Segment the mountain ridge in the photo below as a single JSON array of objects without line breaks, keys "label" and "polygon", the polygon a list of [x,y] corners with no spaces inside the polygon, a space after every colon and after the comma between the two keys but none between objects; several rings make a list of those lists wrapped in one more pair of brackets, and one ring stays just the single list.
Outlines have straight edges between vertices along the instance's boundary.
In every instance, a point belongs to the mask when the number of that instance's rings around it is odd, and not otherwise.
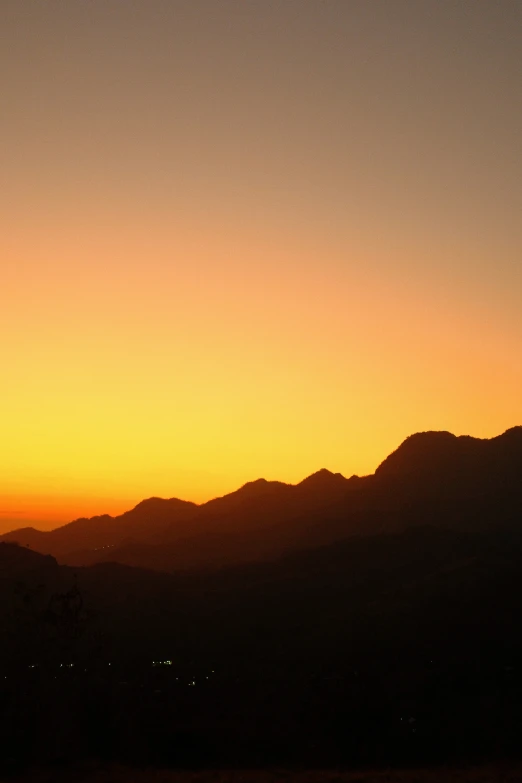
[{"label": "mountain ridge", "polygon": [[257,479],[226,495],[198,504],[176,498],[147,498],[119,516],[101,515],[90,518],[80,518],[50,531],[27,527],[0,536],[0,541],[14,541],[73,565],[88,565],[111,558],[115,561],[155,568],[170,569],[272,558],[294,549],[326,544],[355,535],[373,535],[427,522],[437,525],[446,517],[455,528],[512,524],[522,508],[522,426],[516,426],[490,439],[454,435],[446,431],[419,432],[409,436],[381,462],[372,475],[347,477],[322,468],[296,484]]}]

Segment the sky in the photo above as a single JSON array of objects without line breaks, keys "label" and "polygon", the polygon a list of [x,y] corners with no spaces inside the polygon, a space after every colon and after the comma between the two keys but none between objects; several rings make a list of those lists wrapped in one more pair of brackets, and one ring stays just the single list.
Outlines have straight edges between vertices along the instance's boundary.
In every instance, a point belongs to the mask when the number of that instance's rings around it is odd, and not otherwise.
[{"label": "sky", "polygon": [[0,357],[0,531],[31,524],[46,529],[83,515],[121,512],[148,496],[179,497],[200,502],[260,477],[295,483],[322,467],[348,475],[370,473],[410,433],[433,429],[490,438],[522,422],[522,8],[518,0],[35,0],[0,0]]}]

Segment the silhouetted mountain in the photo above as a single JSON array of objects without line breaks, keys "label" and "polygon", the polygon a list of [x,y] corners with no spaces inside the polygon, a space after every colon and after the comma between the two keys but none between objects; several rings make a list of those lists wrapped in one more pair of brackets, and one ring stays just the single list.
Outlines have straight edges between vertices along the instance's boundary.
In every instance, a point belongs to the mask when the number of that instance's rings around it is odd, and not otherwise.
[{"label": "silhouetted mountain", "polygon": [[48,555],[43,555],[27,548],[21,547],[13,543],[2,541],[0,544],[0,580],[8,577],[12,577],[23,573],[56,567],[57,563],[55,559]]},{"label": "silhouetted mountain", "polygon": [[429,432],[412,435],[384,460],[372,476],[347,478],[323,469],[294,485],[260,479],[246,484],[235,492],[199,505],[175,499],[150,498],[118,517],[103,516],[77,520],[49,533],[28,528],[3,535],[0,540],[13,541],[59,558],[63,562],[80,565],[109,561],[162,570],[223,565],[274,558],[288,551],[328,544],[354,535],[362,536],[402,530],[418,525],[428,525],[469,531],[518,526],[522,509],[522,427],[516,427],[495,438],[483,440],[466,436],[457,437],[447,432]]},{"label": "silhouetted mountain", "polygon": [[180,523],[192,517],[197,506],[195,503],[184,501],[174,498],[166,500],[159,498],[151,498],[141,502],[134,508],[118,517],[119,522],[129,529],[136,528],[141,531],[143,525],[157,524],[162,527],[166,519]]},{"label": "silhouetted mountain", "polygon": [[43,553],[50,553],[58,558],[73,552],[84,550],[101,553],[106,549],[115,547],[130,539],[137,541],[151,540],[174,523],[188,534],[191,527],[182,527],[193,515],[197,508],[196,504],[176,499],[151,498],[140,502],[135,508],[116,517],[105,515],[79,519],[51,531],[39,531],[32,528],[23,528],[0,536],[0,540],[15,542]]},{"label": "silhouetted mountain", "polygon": [[304,479],[299,485],[315,491],[326,490],[334,490],[341,487],[345,489],[346,479],[339,473],[333,473],[324,468],[320,470]]},{"label": "silhouetted mountain", "polygon": [[522,446],[522,427],[515,427],[492,439],[479,439],[468,436],[457,437],[448,432],[432,432],[418,433],[407,438],[398,449],[386,458],[376,470],[376,475],[382,475],[398,477],[415,477],[430,481],[471,482],[476,483],[479,476],[489,484],[496,482],[504,474],[508,479],[520,470]]}]

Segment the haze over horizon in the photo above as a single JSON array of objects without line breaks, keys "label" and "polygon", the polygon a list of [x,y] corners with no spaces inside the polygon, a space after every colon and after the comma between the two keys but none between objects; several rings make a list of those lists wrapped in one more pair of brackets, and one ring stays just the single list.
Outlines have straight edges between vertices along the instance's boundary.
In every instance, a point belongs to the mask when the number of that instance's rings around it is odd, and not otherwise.
[{"label": "haze over horizon", "polygon": [[0,531],[31,522],[50,527],[83,516],[124,511],[146,496],[178,497],[199,502],[226,493],[259,476],[295,483],[323,466],[346,476],[369,473],[412,432],[434,430],[491,438],[522,421],[522,352],[522,151],[522,5],[513,0],[440,3],[435,0],[265,2],[261,0],[128,0],[124,3],[5,0],[0,6],[0,81],[4,103],[0,157],[4,186],[0,194],[1,340],[4,369],[1,391]]}]

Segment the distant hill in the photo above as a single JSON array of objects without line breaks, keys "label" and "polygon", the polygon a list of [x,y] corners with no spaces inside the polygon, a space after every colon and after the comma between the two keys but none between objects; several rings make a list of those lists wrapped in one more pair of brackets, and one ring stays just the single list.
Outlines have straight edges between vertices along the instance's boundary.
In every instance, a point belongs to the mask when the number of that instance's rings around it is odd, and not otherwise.
[{"label": "distant hill", "polygon": [[275,558],[286,552],[323,545],[355,536],[365,536],[404,530],[412,526],[425,525],[471,531],[518,527],[522,514],[522,427],[514,427],[497,437],[487,440],[465,436],[457,437],[447,432],[425,432],[409,436],[370,476],[346,478],[323,469],[294,485],[261,479],[248,483],[234,492],[201,505],[174,499],[152,498],[141,502],[135,508],[115,518],[107,515],[77,520],[50,532],[24,528],[0,536],[0,541],[15,541],[38,552],[52,555],[65,564],[84,565],[109,561],[166,571],[185,568],[215,566]]},{"label": "distant hill", "polygon": [[110,548],[124,543],[128,540],[140,541],[145,539],[149,540],[172,524],[178,525],[180,529],[190,532],[190,527],[183,527],[193,515],[197,508],[196,504],[175,499],[150,498],[139,503],[135,508],[116,517],[104,515],[87,518],[80,518],[51,531],[40,531],[30,527],[16,530],[0,536],[0,541],[11,541],[43,553],[48,553],[59,558],[72,552],[84,550],[101,553],[104,548]]},{"label": "distant hill", "polygon": [[48,555],[43,555],[39,553],[12,543],[2,541],[0,544],[0,579],[8,578],[23,573],[37,571],[43,569],[56,567],[57,563],[55,559]]}]

